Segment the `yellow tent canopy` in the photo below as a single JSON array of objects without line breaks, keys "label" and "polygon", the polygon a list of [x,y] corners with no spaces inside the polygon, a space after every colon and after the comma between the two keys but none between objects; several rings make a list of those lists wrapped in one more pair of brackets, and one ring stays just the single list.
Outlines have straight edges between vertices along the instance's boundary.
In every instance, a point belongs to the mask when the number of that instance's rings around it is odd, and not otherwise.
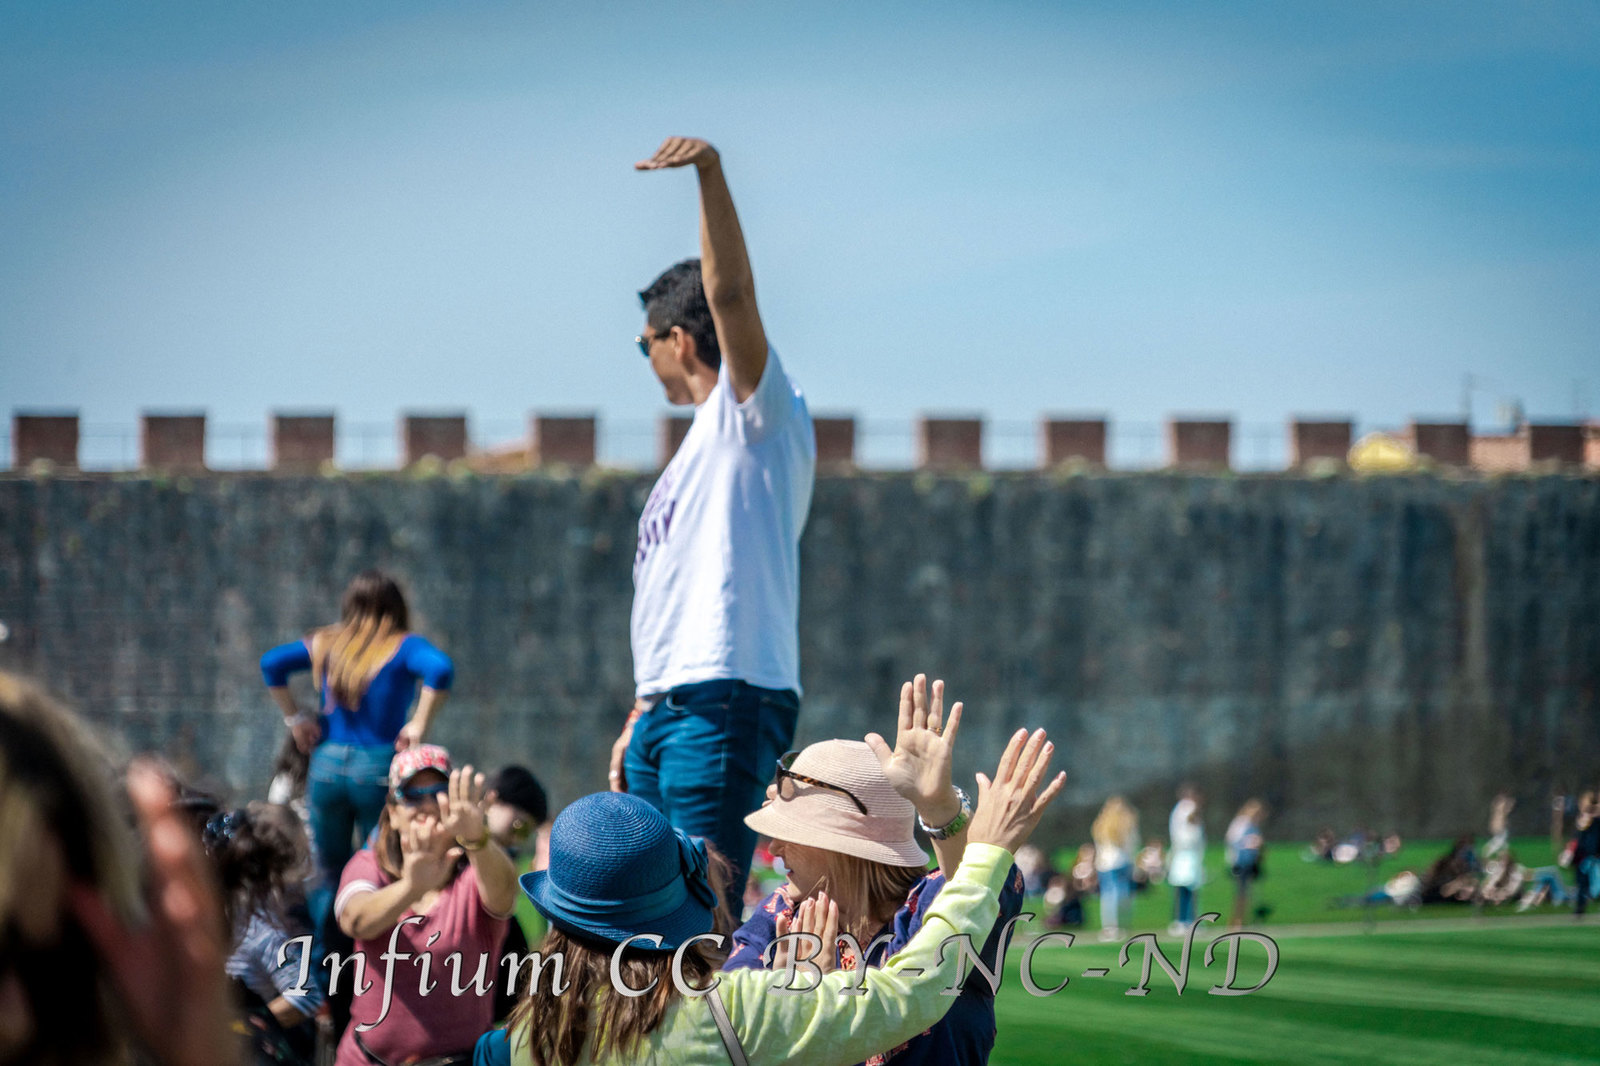
[{"label": "yellow tent canopy", "polygon": [[1348,457],[1349,466],[1356,471],[1372,473],[1397,473],[1416,469],[1418,464],[1416,455],[1406,442],[1393,434],[1382,432],[1371,432],[1364,436],[1351,447]]}]

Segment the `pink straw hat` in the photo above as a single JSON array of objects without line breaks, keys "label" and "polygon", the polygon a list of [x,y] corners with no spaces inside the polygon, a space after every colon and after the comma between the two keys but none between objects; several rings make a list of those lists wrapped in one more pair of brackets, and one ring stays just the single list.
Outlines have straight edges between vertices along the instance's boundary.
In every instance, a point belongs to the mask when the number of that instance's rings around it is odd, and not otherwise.
[{"label": "pink straw hat", "polygon": [[[776,797],[745,817],[745,825],[776,840],[824,849],[898,867],[926,867],[929,858],[914,839],[915,808],[894,790],[882,771],[876,755],[864,742],[834,739],[815,743],[802,750],[788,769],[794,774],[833,786],[825,789],[790,777]],[[849,796],[858,799],[868,812],[863,815]]]}]

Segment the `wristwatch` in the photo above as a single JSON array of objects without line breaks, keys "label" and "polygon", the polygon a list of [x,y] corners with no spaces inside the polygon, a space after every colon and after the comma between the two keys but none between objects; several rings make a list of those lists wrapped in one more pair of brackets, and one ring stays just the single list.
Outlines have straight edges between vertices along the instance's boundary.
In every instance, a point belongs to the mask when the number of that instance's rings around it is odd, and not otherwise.
[{"label": "wristwatch", "polygon": [[963,831],[970,822],[973,812],[969,796],[958,786],[953,786],[960,801],[960,811],[948,824],[937,828],[930,826],[918,814],[918,822],[922,830],[933,840],[944,840],[956,835]]}]

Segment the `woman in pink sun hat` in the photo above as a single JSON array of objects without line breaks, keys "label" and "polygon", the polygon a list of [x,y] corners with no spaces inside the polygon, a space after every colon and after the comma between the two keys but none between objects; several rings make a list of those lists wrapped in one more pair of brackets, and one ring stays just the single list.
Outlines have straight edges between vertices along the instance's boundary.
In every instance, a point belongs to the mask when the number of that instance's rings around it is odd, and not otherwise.
[{"label": "woman in pink sun hat", "polygon": [[[968,796],[951,781],[951,757],[963,707],[957,702],[945,718],[943,681],[934,681],[930,692],[925,674],[902,686],[895,747],[874,732],[863,741],[829,739],[780,759],[766,804],[745,818],[746,824],[772,839],[771,851],[787,868],[789,882],[766,898],[734,936],[734,949],[724,969],[783,968],[788,962],[787,945],[773,943],[792,931],[821,932],[830,924],[853,937],[867,958],[860,960],[848,945],[815,960],[823,970],[881,966],[913,938],[938,894],[959,867],[972,810]],[[995,1040],[994,993],[982,979],[969,980],[946,1016],[921,1035],[866,1061],[974,1066],[986,1062]],[[1022,910],[1023,876],[1013,865],[999,896],[999,916],[988,933],[980,954],[991,970],[1009,922]],[[919,823],[933,844],[939,869],[930,874],[927,855],[913,835]]]},{"label": "woman in pink sun hat", "polygon": [[[1027,842],[1042,813],[1064,787],[1065,774],[1047,777],[1053,748],[1043,730],[1013,735],[991,779],[978,775],[978,800],[956,874],[929,911],[919,931],[893,959],[859,973],[831,972],[803,979],[793,995],[776,994],[773,975],[757,971],[714,973],[713,947],[725,942],[713,929],[718,902],[703,841],[690,837],[641,797],[611,791],[584,797],[567,806],[552,824],[549,869],[523,876],[522,889],[553,926],[541,948],[564,959],[562,976],[533,981],[506,1029],[486,1033],[473,1060],[481,1066],[596,1066],[629,1063],[787,1063],[793,1066],[842,1066],[877,1056],[935,1026],[957,1000],[939,993],[962,972],[961,952],[946,949],[953,938],[979,938],[995,921],[1001,889],[1011,880],[1012,854]],[[820,928],[825,937],[839,910],[832,906]]]}]

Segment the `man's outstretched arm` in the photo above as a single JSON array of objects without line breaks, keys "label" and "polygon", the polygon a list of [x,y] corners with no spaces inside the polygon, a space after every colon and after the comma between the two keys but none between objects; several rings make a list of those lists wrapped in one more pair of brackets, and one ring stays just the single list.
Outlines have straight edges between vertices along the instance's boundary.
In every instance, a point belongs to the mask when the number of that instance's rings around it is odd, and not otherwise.
[{"label": "man's outstretched arm", "polygon": [[721,350],[737,400],[743,402],[755,391],[765,369],[768,345],[755,298],[753,277],[742,231],[716,150],[706,140],[674,137],[666,139],[651,159],[635,163],[636,170],[653,170],[695,165],[700,187],[701,266],[704,288]]}]

